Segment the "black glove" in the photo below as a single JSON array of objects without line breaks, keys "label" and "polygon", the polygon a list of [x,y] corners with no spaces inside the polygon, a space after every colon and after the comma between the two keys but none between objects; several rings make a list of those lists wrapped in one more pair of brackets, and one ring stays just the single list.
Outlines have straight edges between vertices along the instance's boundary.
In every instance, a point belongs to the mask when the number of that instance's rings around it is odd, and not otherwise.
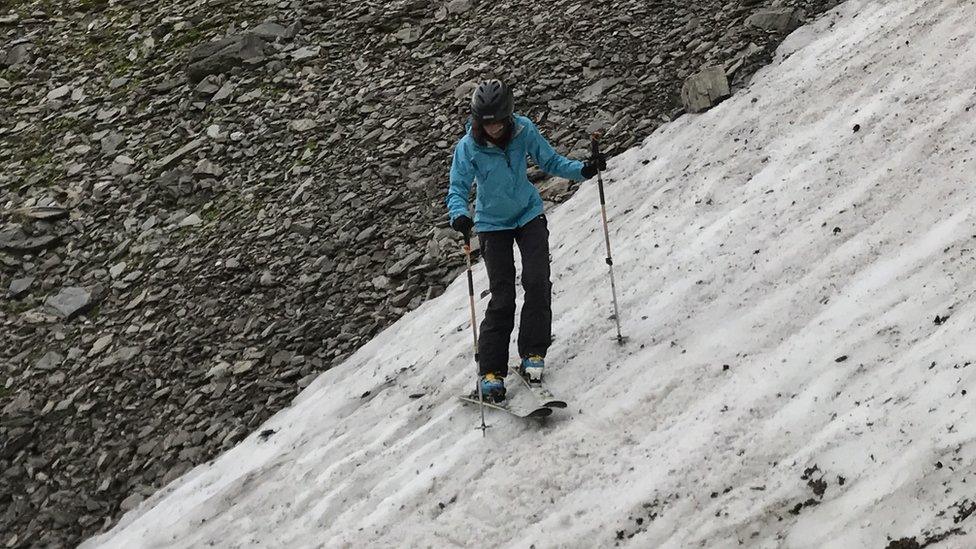
[{"label": "black glove", "polygon": [[472,229],[474,225],[473,221],[468,216],[462,215],[454,219],[451,225],[453,229],[461,233],[466,239],[470,239]]},{"label": "black glove", "polygon": [[581,173],[583,177],[588,179],[596,175],[598,171],[602,171],[606,170],[606,155],[600,152],[599,154],[593,155],[586,161],[584,163]]}]

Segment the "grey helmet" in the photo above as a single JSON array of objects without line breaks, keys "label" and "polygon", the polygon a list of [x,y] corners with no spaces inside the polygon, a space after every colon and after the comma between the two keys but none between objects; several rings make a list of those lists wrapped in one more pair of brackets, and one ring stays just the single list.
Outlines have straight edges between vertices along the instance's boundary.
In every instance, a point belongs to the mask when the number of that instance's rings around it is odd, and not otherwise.
[{"label": "grey helmet", "polygon": [[505,121],[514,113],[514,98],[511,89],[498,79],[483,81],[474,91],[471,98],[470,108],[472,117],[478,122]]}]

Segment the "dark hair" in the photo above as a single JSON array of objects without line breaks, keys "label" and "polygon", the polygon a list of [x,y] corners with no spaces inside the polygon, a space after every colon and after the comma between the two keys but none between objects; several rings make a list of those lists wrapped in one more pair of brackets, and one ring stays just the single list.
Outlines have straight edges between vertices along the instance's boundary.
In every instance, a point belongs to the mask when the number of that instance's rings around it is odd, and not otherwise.
[{"label": "dark hair", "polygon": [[506,148],[511,139],[513,132],[513,119],[510,115],[505,121],[505,131],[501,137],[497,140],[493,140],[488,135],[480,121],[476,118],[472,117],[471,122],[472,126],[471,130],[473,138],[479,146],[485,146],[489,140],[502,149]]}]

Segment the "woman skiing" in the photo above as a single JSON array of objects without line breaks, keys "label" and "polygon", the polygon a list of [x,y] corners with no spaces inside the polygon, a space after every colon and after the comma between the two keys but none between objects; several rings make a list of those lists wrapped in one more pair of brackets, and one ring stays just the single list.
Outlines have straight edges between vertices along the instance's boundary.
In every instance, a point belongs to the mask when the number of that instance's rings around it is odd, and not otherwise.
[{"label": "woman skiing", "polygon": [[[593,156],[586,162],[570,160],[556,153],[530,120],[514,113],[514,98],[511,89],[498,79],[482,82],[471,95],[468,131],[455,147],[450,176],[450,185],[446,200],[453,228],[469,239],[473,228],[477,232],[488,275],[491,297],[481,326],[478,344],[480,390],[486,401],[502,402],[505,398],[504,379],[508,372],[508,353],[515,312],[515,271],[513,245],[518,244],[522,260],[522,285],[525,292],[518,337],[519,367],[530,380],[541,381],[546,353],[551,341],[551,287],[547,223],[540,194],[527,177],[527,154],[544,172],[579,182],[606,168],[604,155]],[[477,179],[474,222],[470,217],[468,203],[471,183]]]}]

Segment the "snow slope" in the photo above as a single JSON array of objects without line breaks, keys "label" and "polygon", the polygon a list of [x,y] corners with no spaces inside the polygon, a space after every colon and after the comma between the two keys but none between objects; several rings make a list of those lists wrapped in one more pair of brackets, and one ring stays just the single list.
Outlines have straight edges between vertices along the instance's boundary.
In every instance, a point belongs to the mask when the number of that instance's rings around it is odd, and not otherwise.
[{"label": "snow slope", "polygon": [[[198,467],[127,515],[114,530],[85,544],[89,547],[229,546],[422,547],[427,546],[594,547],[618,544],[634,547],[884,547],[891,538],[947,535],[938,547],[976,547],[976,517],[969,517],[976,433],[973,419],[976,345],[973,185],[976,174],[976,4],[970,0],[852,0],[786,40],[775,62],[756,76],[751,87],[704,115],[683,117],[612,161],[607,177],[611,229],[626,346],[615,344],[596,188],[590,184],[551,214],[556,341],[549,355],[551,386],[572,402],[542,425],[490,412],[487,438],[477,430],[478,412],[452,398],[474,384],[465,279],[389,328],[340,367],[327,372],[261,429],[277,431],[264,441],[256,433],[209,465]],[[486,289],[483,267],[477,266],[475,285]]]}]

